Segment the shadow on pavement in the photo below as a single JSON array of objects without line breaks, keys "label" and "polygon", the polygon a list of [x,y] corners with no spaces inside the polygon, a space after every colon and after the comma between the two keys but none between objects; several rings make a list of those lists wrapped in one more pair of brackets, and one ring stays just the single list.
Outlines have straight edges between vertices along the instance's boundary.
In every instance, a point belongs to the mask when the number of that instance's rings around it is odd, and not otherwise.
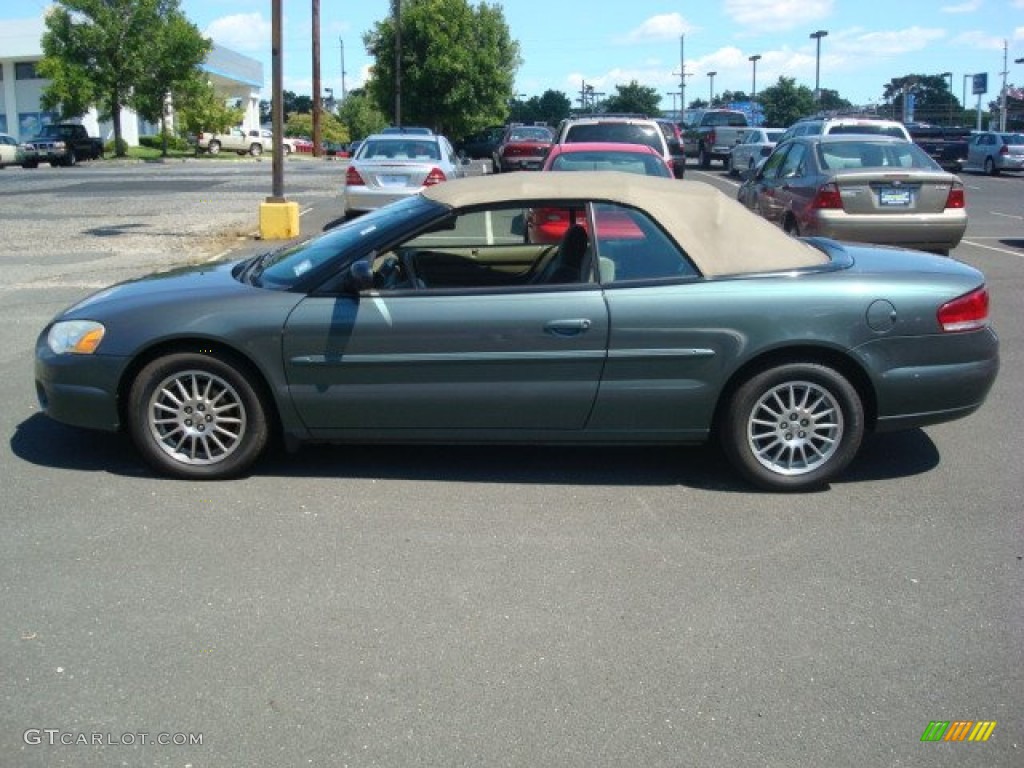
[{"label": "shadow on pavement", "polygon": [[[313,445],[304,445],[295,455],[274,449],[254,468],[254,475],[288,478],[362,478],[486,483],[551,484],[591,486],[612,485],[679,486],[724,492],[749,492],[753,489],[738,478],[716,445],[704,446],[603,447],[571,446]],[[126,436],[66,427],[38,413],[20,424],[10,442],[13,454],[26,462],[59,470],[93,472],[100,471],[131,477],[156,476],[142,461]],[[933,470],[941,461],[937,447],[922,429],[867,438],[859,456],[837,482],[867,482],[912,476]]]}]

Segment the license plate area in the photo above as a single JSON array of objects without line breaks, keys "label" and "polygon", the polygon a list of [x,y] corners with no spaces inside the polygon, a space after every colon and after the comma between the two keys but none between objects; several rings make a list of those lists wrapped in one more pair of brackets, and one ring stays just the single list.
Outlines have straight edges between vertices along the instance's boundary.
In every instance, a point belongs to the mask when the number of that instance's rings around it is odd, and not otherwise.
[{"label": "license plate area", "polygon": [[390,174],[383,174],[378,176],[378,182],[383,187],[402,187],[406,186],[408,182],[408,178],[406,175]]},{"label": "license plate area", "polygon": [[913,201],[913,197],[912,190],[908,188],[884,187],[879,190],[879,204],[883,207],[908,207],[912,205]]}]

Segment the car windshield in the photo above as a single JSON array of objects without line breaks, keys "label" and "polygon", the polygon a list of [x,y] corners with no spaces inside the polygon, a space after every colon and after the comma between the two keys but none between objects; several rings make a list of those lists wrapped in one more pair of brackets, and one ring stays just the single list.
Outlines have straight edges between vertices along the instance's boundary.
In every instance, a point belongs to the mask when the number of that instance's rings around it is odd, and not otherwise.
[{"label": "car windshield", "polygon": [[553,158],[550,170],[559,171],[613,170],[644,175],[670,177],[670,173],[661,157],[642,152],[592,151],[565,153]]},{"label": "car windshield", "polygon": [[417,195],[396,202],[365,214],[323,234],[300,243],[264,254],[240,265],[235,274],[238,279],[272,290],[289,290],[325,264],[344,254],[360,254],[370,251],[389,232],[401,229],[420,217],[436,212],[438,205]]},{"label": "car windshield", "polygon": [[904,143],[844,141],[845,142],[823,142],[818,145],[817,150],[820,166],[824,169],[840,170],[845,169],[890,167],[909,169],[941,170],[937,163],[925,152],[916,145],[908,142]]},{"label": "car windshield", "polygon": [[367,140],[360,149],[359,160],[384,160],[397,159],[436,160],[440,159],[440,152],[436,141],[420,140],[396,136],[392,138]]}]

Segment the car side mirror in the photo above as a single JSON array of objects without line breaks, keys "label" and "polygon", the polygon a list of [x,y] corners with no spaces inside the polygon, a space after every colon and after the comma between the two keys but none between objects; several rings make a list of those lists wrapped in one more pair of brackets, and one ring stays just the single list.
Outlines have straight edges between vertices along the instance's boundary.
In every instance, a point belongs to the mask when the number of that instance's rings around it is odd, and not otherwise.
[{"label": "car side mirror", "polygon": [[372,268],[369,259],[364,258],[353,262],[349,269],[349,272],[344,282],[344,287],[347,292],[358,293],[373,287],[373,277]]}]

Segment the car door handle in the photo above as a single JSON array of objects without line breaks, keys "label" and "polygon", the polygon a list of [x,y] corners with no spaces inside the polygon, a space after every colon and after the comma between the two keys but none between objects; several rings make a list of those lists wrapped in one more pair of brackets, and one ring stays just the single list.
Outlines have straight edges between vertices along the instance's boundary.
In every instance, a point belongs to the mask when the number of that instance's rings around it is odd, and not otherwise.
[{"label": "car door handle", "polygon": [[580,335],[590,329],[592,325],[592,320],[584,318],[568,319],[550,321],[544,325],[544,331],[551,335],[564,337]]}]

